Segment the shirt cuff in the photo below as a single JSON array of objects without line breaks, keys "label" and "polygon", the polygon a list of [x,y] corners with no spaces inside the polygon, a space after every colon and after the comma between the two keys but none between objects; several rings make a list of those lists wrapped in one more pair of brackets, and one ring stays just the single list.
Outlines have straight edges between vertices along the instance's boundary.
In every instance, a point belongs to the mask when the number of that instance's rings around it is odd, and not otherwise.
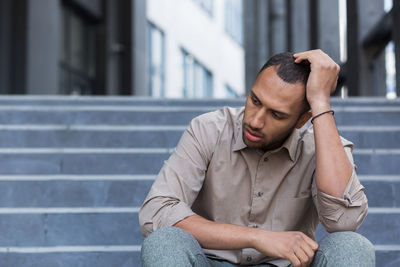
[{"label": "shirt cuff", "polygon": [[365,196],[363,192],[364,188],[360,183],[357,177],[355,170],[353,168],[353,172],[346,187],[342,198],[335,197],[327,194],[317,189],[317,199],[319,207],[319,213],[321,217],[337,222],[344,213],[348,207],[359,207],[366,201]]},{"label": "shirt cuff", "polygon": [[188,207],[186,203],[182,202],[178,202],[178,203],[163,207],[163,208],[160,212],[159,216],[153,221],[155,222],[153,226],[154,227],[154,231],[160,228],[165,227],[173,226],[174,225],[180,221],[190,216],[192,216],[196,214]]}]

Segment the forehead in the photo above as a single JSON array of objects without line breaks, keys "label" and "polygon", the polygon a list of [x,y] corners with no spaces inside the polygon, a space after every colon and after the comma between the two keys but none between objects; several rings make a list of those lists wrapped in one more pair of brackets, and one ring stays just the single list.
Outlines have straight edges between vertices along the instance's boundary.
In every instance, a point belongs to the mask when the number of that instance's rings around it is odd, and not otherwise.
[{"label": "forehead", "polygon": [[276,72],[275,67],[269,67],[261,72],[258,76],[255,82],[252,90],[256,94],[260,101],[267,105],[271,108],[286,108],[287,112],[302,106],[305,96],[305,87],[303,83],[299,82],[293,84],[286,82],[279,77]]}]

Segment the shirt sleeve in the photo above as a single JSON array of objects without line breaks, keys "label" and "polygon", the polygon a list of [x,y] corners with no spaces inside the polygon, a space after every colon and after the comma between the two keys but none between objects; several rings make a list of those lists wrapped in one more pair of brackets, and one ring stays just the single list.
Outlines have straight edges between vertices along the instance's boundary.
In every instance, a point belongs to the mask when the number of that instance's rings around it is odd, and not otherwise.
[{"label": "shirt sleeve", "polygon": [[353,166],[353,171],[348,183],[341,199],[327,194],[319,190],[316,185],[315,178],[313,178],[312,189],[313,200],[318,212],[319,219],[327,232],[348,231],[354,231],[358,229],[368,213],[368,203],[367,198],[364,192],[364,188],[359,181],[356,172],[356,166],[353,159],[352,152],[353,144],[350,142],[342,138],[342,142],[344,143],[344,149],[348,158]]},{"label": "shirt sleeve", "polygon": [[145,236],[162,227],[172,226],[178,222],[186,218],[195,214],[191,209],[193,203],[202,187],[209,160],[211,158],[213,145],[212,138],[207,138],[207,132],[209,136],[211,130],[204,126],[198,118],[194,118],[183,134],[177,146],[169,159],[165,162],[139,212],[139,222],[142,234]]}]

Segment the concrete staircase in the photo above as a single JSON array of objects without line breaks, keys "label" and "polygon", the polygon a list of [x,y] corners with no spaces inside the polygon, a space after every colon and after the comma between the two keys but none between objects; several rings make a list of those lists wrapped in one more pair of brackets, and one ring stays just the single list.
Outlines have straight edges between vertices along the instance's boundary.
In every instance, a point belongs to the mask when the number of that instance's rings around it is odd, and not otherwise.
[{"label": "concrete staircase", "polygon": [[[190,120],[200,114],[226,105],[239,106],[244,104],[244,100],[157,100],[145,98],[116,97],[0,96],[0,266],[140,266],[140,246],[143,240],[138,224],[138,210],[163,162],[167,159]],[[354,155],[360,179],[366,188],[370,208],[368,216],[359,231],[372,241],[376,248],[377,266],[400,266],[400,100],[391,101],[375,98],[358,98],[345,100],[332,99],[341,135],[355,143]],[[325,233],[320,227],[317,232],[319,240]]]}]

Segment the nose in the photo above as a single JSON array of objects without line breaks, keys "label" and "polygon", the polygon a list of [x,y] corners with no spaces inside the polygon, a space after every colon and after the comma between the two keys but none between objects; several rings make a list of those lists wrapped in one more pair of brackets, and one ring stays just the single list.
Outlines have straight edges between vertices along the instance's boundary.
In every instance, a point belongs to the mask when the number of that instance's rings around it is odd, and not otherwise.
[{"label": "nose", "polygon": [[255,114],[250,123],[251,128],[256,129],[261,129],[263,128],[265,123],[264,120],[264,116],[265,112],[264,109],[259,109]]}]

